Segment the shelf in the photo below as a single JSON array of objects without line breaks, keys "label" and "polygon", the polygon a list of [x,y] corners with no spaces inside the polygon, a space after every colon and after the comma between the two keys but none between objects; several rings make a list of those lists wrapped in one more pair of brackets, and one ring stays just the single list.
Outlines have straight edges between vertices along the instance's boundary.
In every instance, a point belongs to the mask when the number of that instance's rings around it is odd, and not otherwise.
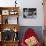
[{"label": "shelf", "polygon": [[[2,22],[0,24],[18,24],[18,16],[19,16],[19,12],[18,12],[19,7],[0,7],[0,16],[1,16],[0,21]],[[14,16],[13,20],[11,18],[9,18],[11,16],[11,17]],[[14,20],[14,23],[13,23]],[[17,17],[16,17],[17,16]],[[15,18],[16,18],[16,19]],[[11,22],[10,22],[11,21]]]},{"label": "shelf", "polygon": [[13,14],[5,15],[0,15],[3,16],[19,16],[18,13],[17,14]]},{"label": "shelf", "polygon": [[14,41],[16,42],[12,41],[10,42],[2,42],[3,44],[3,46],[18,46],[18,41]]},{"label": "shelf", "polygon": [[18,11],[19,7],[0,7],[0,14],[3,15],[18,15]]},{"label": "shelf", "polygon": [[18,24],[19,23],[18,20],[18,16],[14,16],[12,15],[10,16],[2,16],[2,24],[7,24],[5,23],[10,24]]},{"label": "shelf", "polygon": [[7,10],[11,9],[9,10],[13,9],[16,10],[14,9],[18,10],[19,7],[0,7],[0,10],[5,10],[9,9]]},{"label": "shelf", "polygon": [[[18,38],[18,33],[20,28],[19,26],[19,21],[18,21],[19,11],[18,11],[19,7],[0,7],[0,22],[1,24],[0,24],[0,32],[2,33],[0,34],[1,36],[0,37],[2,38],[0,39],[1,41],[0,41],[0,46],[18,46],[18,42],[20,41],[17,39]],[[5,36],[7,34],[7,36],[8,38],[6,38],[6,40],[4,39],[3,38],[7,37]],[[6,30],[6,34],[4,35],[5,32]],[[10,40],[7,41],[7,39],[10,39]],[[15,38],[15,41],[14,41],[14,38]],[[14,24],[13,21],[14,21]],[[14,36],[12,37],[12,36]],[[10,29],[10,30],[9,29]],[[11,31],[11,32],[10,32]],[[13,31],[13,32],[12,31]],[[7,32],[8,32],[8,33]],[[9,32],[10,32],[10,33]],[[12,33],[11,32],[12,32]],[[10,33],[11,33],[11,34]],[[4,36],[4,37],[3,37]],[[16,36],[16,37],[15,37]],[[10,38],[11,38],[11,39]],[[16,41],[17,40],[17,41]]]},{"label": "shelf", "polygon": [[14,42],[19,42],[19,40],[14,40],[16,41],[9,40],[11,41],[2,41],[5,43],[14,43],[12,42],[16,43]]},{"label": "shelf", "polygon": [[14,31],[16,29],[18,33],[19,29],[19,25],[17,24],[1,24],[0,27],[1,25],[1,30],[2,30],[6,28],[12,29]]}]

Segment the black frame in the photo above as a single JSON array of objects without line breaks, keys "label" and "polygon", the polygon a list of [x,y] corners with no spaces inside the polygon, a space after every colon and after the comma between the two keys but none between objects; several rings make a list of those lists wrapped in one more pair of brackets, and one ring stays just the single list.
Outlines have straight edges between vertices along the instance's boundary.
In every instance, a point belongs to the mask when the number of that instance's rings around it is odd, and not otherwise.
[{"label": "black frame", "polygon": [[23,17],[26,18],[35,18],[33,17],[37,16],[37,9],[35,8],[23,8]]}]

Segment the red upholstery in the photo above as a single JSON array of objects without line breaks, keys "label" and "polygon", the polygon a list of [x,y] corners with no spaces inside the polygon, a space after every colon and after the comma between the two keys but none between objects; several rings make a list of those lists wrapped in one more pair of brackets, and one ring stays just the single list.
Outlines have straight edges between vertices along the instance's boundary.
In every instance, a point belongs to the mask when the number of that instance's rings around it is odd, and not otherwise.
[{"label": "red upholstery", "polygon": [[[27,38],[34,36],[36,37],[37,36],[35,32],[34,32],[32,28],[28,28],[30,29],[27,29],[23,38],[21,44],[22,46],[26,46],[25,39],[29,39]],[[41,46],[39,42],[34,46]]]}]

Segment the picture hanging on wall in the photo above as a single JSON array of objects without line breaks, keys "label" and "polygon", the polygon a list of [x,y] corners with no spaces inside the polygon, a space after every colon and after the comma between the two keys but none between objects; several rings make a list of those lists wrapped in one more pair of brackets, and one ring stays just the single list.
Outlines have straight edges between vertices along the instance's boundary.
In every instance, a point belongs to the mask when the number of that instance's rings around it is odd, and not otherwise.
[{"label": "picture hanging on wall", "polygon": [[37,14],[37,9],[35,8],[23,8],[23,17],[26,18],[36,18]]}]

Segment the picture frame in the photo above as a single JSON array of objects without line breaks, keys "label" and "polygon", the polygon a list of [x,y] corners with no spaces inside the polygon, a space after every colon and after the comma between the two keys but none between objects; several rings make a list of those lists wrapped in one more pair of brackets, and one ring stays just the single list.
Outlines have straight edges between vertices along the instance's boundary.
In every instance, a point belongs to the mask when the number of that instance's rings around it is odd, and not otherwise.
[{"label": "picture frame", "polygon": [[37,14],[37,9],[35,8],[23,8],[23,18],[36,18]]},{"label": "picture frame", "polygon": [[9,10],[2,10],[2,15],[9,15]]},{"label": "picture frame", "polygon": [[11,15],[16,15],[18,12],[15,10],[10,10],[9,13]]}]

